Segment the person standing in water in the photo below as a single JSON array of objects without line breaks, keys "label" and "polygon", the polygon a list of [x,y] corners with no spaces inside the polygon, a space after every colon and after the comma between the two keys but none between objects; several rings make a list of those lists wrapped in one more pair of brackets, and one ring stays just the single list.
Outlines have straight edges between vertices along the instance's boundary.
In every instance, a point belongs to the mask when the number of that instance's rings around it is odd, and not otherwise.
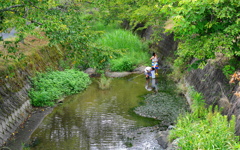
[{"label": "person standing in water", "polygon": [[[148,91],[153,91],[155,93],[159,92],[158,91],[158,86],[157,79],[155,79],[155,78],[149,79],[150,78],[146,79],[145,89]],[[150,85],[150,81],[151,79],[151,83]]]},{"label": "person standing in water", "polygon": [[145,76],[146,74],[146,79],[150,79],[148,78],[152,76],[151,71],[155,69],[151,67],[146,67],[144,71]]},{"label": "person standing in water", "polygon": [[152,60],[152,67],[155,68],[155,75],[158,75],[158,58],[156,53],[153,53],[152,57],[149,59]]}]

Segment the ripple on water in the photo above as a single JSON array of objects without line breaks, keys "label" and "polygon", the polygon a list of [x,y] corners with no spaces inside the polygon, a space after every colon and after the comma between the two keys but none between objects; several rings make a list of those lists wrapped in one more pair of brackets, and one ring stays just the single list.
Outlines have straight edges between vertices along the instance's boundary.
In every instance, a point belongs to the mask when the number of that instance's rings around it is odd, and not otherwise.
[{"label": "ripple on water", "polygon": [[[158,130],[155,125],[159,123],[159,121],[155,119],[173,121],[182,107],[180,98],[174,96],[165,92],[159,92],[155,94],[146,90],[145,88],[146,82],[144,75],[141,75],[133,75],[123,78],[114,78],[112,81],[110,90],[99,90],[98,85],[94,82],[82,93],[67,97],[62,105],[55,108],[51,114],[47,116],[39,127],[32,136],[32,138],[37,137],[41,142],[36,146],[30,149],[37,150],[47,148],[53,150],[65,149],[78,150],[83,150],[87,149],[92,150],[138,150],[144,149],[153,150],[162,150],[156,139],[157,134],[158,136]],[[141,96],[148,94],[144,103],[146,104],[139,106],[139,102],[143,101]],[[159,87],[167,85],[161,80]],[[132,112],[135,107],[138,107],[134,110],[138,114]],[[139,114],[146,117],[142,117],[138,115]]]}]

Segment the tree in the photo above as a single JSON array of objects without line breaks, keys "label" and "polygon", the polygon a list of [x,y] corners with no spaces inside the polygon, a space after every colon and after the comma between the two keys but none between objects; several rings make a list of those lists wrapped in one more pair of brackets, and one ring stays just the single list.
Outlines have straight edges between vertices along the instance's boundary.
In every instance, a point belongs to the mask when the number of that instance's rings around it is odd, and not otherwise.
[{"label": "tree", "polygon": [[240,4],[238,0],[216,0],[212,1],[208,0],[179,0],[177,4],[173,5],[167,5],[163,8],[163,12],[164,11],[168,10],[174,21],[174,27],[169,31],[174,32],[175,36],[180,42],[177,53],[178,58],[175,61],[175,65],[179,66],[184,67],[188,61],[192,60],[192,58],[196,58],[200,61],[197,61],[197,66],[203,67],[207,59],[211,59],[215,58],[215,53],[221,53],[228,57],[236,56],[240,56],[239,41],[240,24],[239,23],[240,19],[239,18],[240,14],[239,12],[240,8]]},{"label": "tree", "polygon": [[[89,22],[93,21],[93,16],[89,12],[84,6],[89,5],[86,2],[77,0],[66,1],[50,0],[8,0],[1,2],[0,13],[1,20],[0,25],[1,32],[8,32],[8,30],[14,28],[17,32],[16,36],[16,40],[10,41],[0,39],[5,47],[9,53],[5,57],[13,56],[17,51],[17,44],[30,34],[38,37],[43,39],[42,32],[46,36],[49,41],[49,46],[57,45],[61,45],[66,51],[65,56],[70,58],[74,60],[80,64],[84,64],[88,66],[97,66],[95,61],[93,61],[95,56],[102,57],[108,57],[114,52],[110,51],[105,53],[106,49],[94,44],[93,45],[93,41],[100,33],[96,31],[90,29]],[[0,57],[3,57],[3,53],[0,53]],[[13,55],[9,54],[13,52]]]},{"label": "tree", "polygon": [[[129,23],[132,30],[141,30],[151,26],[155,27],[159,26],[163,27],[165,22],[169,19],[173,20],[174,27],[165,32],[174,32],[175,38],[180,42],[179,47],[176,53],[177,58],[174,64],[179,67],[185,68],[186,64],[194,58],[199,59],[192,67],[204,66],[207,59],[215,58],[215,53],[223,53],[226,57],[240,56],[239,43],[239,0],[233,0],[161,0],[113,0],[115,1],[103,0],[94,1],[92,0],[74,0],[70,1],[44,0],[18,0],[12,1],[8,0],[3,2],[0,8],[0,24],[1,32],[4,32],[10,28],[16,28],[19,38],[16,42],[20,41],[30,34],[39,35],[39,31],[44,32],[50,41],[50,45],[60,44],[68,50],[68,56],[75,58],[80,58],[78,62],[88,62],[93,66],[97,66],[96,62],[88,61],[101,54],[103,59],[108,57],[115,51],[98,46],[91,41],[101,33],[91,30],[89,23],[99,20],[105,20],[106,24],[112,21],[117,21],[121,23],[126,19]],[[86,5],[92,7],[91,11],[86,11]],[[92,15],[88,12],[97,12]],[[157,28],[160,32],[164,31]],[[141,27],[137,26],[141,23]]]}]

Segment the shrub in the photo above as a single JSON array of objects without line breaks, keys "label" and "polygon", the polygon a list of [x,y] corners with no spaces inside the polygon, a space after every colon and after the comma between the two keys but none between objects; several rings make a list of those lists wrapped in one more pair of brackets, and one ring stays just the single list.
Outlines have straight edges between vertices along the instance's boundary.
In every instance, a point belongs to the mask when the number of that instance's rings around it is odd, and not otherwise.
[{"label": "shrub", "polygon": [[203,95],[200,93],[199,93],[196,91],[191,87],[189,90],[190,90],[190,96],[192,100],[192,102],[191,107],[190,105],[192,111],[192,115],[196,117],[196,118],[200,118],[204,116],[206,112],[205,110],[206,110],[205,106],[205,102],[203,98]]},{"label": "shrub", "polygon": [[147,44],[143,43],[138,36],[137,36],[126,30],[118,29],[107,33],[97,40],[97,43],[103,46],[108,47],[111,49],[117,49],[122,52],[117,54],[109,62],[111,71],[129,71],[133,70],[135,66],[142,64],[150,63],[149,59],[150,57],[146,50],[147,48]]},{"label": "shrub", "polygon": [[229,65],[225,65],[222,69],[224,75],[229,79],[230,78],[230,74],[231,76],[236,70],[234,66]]},{"label": "shrub", "polygon": [[226,116],[222,116],[219,112],[216,111],[212,114],[211,109],[205,117],[207,118],[199,120],[195,120],[192,114],[188,114],[185,116],[181,116],[178,121],[174,130],[171,130],[169,138],[172,140],[178,138],[179,138],[178,147],[182,147],[180,148],[186,150],[207,149],[236,149],[237,146],[238,148],[237,140],[237,136],[234,135],[235,129],[234,130],[235,124],[235,118],[234,116],[230,122],[229,123]]},{"label": "shrub", "polygon": [[171,129],[169,136],[169,140],[172,141],[178,138],[178,147],[185,150],[208,149],[239,149],[238,139],[235,135],[235,116],[232,116],[232,120],[228,121],[227,116],[222,116],[217,107],[213,110],[211,105],[208,109],[204,107],[204,103],[203,96],[199,93],[191,89],[192,90],[190,95],[193,100],[193,103],[191,107],[193,113],[188,113],[180,115],[177,121],[176,126],[172,131]]},{"label": "shrub", "polygon": [[102,73],[100,80],[98,81],[99,87],[100,89],[105,90],[110,88],[110,85],[112,78],[108,78],[103,74]]},{"label": "shrub", "polygon": [[111,71],[132,71],[134,69],[134,65],[137,65],[132,63],[134,62],[131,62],[130,60],[123,58],[119,59],[116,59],[111,61],[112,63],[111,67]]},{"label": "shrub", "polygon": [[240,66],[239,59],[238,61],[239,58],[232,57],[234,58],[230,58],[228,62],[222,69],[223,73],[227,78],[228,79],[230,79],[231,75],[237,70],[238,70],[238,69]]},{"label": "shrub", "polygon": [[67,69],[69,70],[61,71],[55,71],[44,73],[38,73],[37,76],[31,79],[33,88],[29,91],[29,96],[31,100],[32,105],[35,106],[50,106],[54,105],[55,101],[63,96],[72,94],[77,93],[84,90],[91,81],[88,75],[83,72],[71,69]]},{"label": "shrub", "polygon": [[113,31],[120,28],[119,24],[116,22],[108,24],[106,24],[103,22],[97,21],[99,22],[95,22],[92,24],[90,25],[92,26],[91,29],[97,31],[102,31],[106,32]]}]

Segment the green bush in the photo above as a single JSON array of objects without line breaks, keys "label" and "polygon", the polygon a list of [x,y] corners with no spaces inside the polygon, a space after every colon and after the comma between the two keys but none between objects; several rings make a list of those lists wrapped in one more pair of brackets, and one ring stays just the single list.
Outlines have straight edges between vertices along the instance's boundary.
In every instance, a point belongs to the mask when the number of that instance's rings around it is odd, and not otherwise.
[{"label": "green bush", "polygon": [[60,98],[66,95],[70,95],[84,90],[91,82],[91,81],[88,75],[83,72],[71,69],[67,69],[69,70],[61,71],[54,71],[46,73],[38,73],[36,77],[32,78],[32,87],[33,87],[29,92],[29,96],[31,100],[31,104],[34,106],[50,106],[54,105],[55,101]]},{"label": "green bush", "polygon": [[169,138],[172,140],[179,138],[178,145],[181,149],[188,150],[193,150],[202,149],[206,150],[215,149],[224,150],[231,149],[235,149],[239,148],[238,142],[237,140],[237,136],[234,135],[235,131],[235,118],[234,116],[230,122],[228,122],[227,116],[223,116],[218,112],[216,111],[212,114],[211,109],[205,117],[205,119],[197,120],[191,115],[193,114],[188,114],[185,116],[180,117],[178,121],[174,130],[171,130]]},{"label": "green bush", "polygon": [[121,54],[120,52],[119,54],[114,56],[109,62],[111,71],[131,71],[138,65],[149,63],[150,63],[149,57],[150,58],[149,54],[147,52],[147,44],[142,42],[138,36],[126,30],[118,29],[107,33],[97,40],[97,43],[101,45],[106,47],[110,47],[112,49],[116,49],[121,50]]},{"label": "green bush", "polygon": [[111,61],[112,63],[111,67],[111,71],[132,71],[134,69],[134,65],[137,65],[132,63],[134,62],[130,62],[132,61],[126,59],[123,57],[124,58],[116,59]]},{"label": "green bush", "polygon": [[91,24],[91,29],[97,31],[102,31],[106,32],[113,31],[120,28],[120,25],[116,23],[111,23],[106,25],[105,23],[101,22],[93,22],[95,23]]},{"label": "green bush", "polygon": [[192,115],[198,118],[200,118],[204,116],[206,114],[205,101],[203,98],[203,95],[200,93],[199,93],[196,91],[191,87],[189,89],[189,92],[190,90],[189,94],[192,99],[193,99],[192,102],[191,106],[190,106],[192,111]]},{"label": "green bush", "polygon": [[224,75],[229,79],[230,79],[230,77],[233,73],[234,75],[234,73],[236,70],[234,66],[229,65],[225,65],[222,70]]},{"label": "green bush", "polygon": [[112,80],[112,78],[108,78],[103,74],[102,74],[99,80],[100,81],[97,81],[99,85],[99,88],[103,90],[109,89],[110,88],[110,84]]},{"label": "green bush", "polygon": [[228,121],[227,116],[222,116],[217,107],[213,110],[211,105],[208,109],[204,107],[204,103],[203,96],[199,93],[193,90],[190,93],[191,98],[193,99],[193,103],[191,107],[192,113],[181,114],[177,121],[176,126],[172,131],[171,129],[169,136],[169,140],[172,141],[178,138],[178,147],[185,150],[194,150],[201,149],[205,150],[216,149],[223,150],[232,149],[236,149],[240,148],[240,146],[238,143],[238,139],[235,135],[235,116],[232,116],[232,120]]},{"label": "green bush", "polygon": [[237,68],[240,68],[240,64],[238,59],[240,58],[236,58],[234,57],[230,59],[229,58],[228,64],[227,64],[222,68],[223,74],[228,78],[226,79],[230,79],[232,74],[234,74],[235,71],[239,69]]}]

